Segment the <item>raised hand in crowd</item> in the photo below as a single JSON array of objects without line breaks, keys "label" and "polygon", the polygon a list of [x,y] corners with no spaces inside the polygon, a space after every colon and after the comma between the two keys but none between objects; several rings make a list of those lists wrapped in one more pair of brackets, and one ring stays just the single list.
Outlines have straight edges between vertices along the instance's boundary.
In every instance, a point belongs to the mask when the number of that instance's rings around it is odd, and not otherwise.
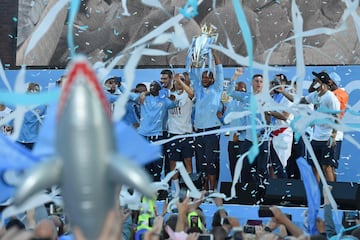
[{"label": "raised hand in crowd", "polygon": [[162,216],[156,216],[154,219],[154,224],[151,230],[147,231],[144,236],[144,240],[158,240],[160,239],[163,227],[163,222],[164,220]]},{"label": "raised hand in crowd", "polygon": [[190,199],[189,196],[186,196],[186,197],[182,202],[178,201],[176,205],[177,205],[178,213],[178,219],[176,225],[175,232],[178,232],[185,231],[187,222],[187,214],[189,211],[189,203]]},{"label": "raised hand in crowd", "polygon": [[13,227],[8,230],[3,229],[4,232],[0,231],[0,239],[3,240],[30,240],[33,238],[33,234],[31,231],[27,231],[23,229],[21,230],[16,227]]},{"label": "raised hand in crowd", "polygon": [[[121,211],[120,207],[119,196],[121,188],[121,186],[117,186],[115,191],[114,198],[115,196],[114,206],[108,213],[101,233],[99,238],[97,239],[102,240],[113,240],[122,239],[122,230],[123,224],[125,220],[129,213]],[[73,229],[73,233],[75,237],[76,240],[86,240],[86,239],[81,230],[76,225]]]},{"label": "raised hand in crowd", "polygon": [[205,191],[201,191],[201,195],[199,199],[194,199],[194,201],[193,202],[189,204],[189,211],[195,211],[204,201],[206,197],[207,192]]},{"label": "raised hand in crowd", "polygon": [[233,75],[231,79],[232,80],[236,81],[238,77],[242,76],[243,74],[243,68],[241,67],[237,67],[239,68],[236,68]]},{"label": "raised hand in crowd", "polygon": [[[274,217],[272,219],[275,223],[279,225],[282,224],[286,227],[287,231],[293,235],[293,236],[298,237],[302,235],[303,235],[303,231],[292,222],[278,207],[274,206],[270,207],[270,209],[273,213]],[[271,230],[273,230],[272,228]]]}]

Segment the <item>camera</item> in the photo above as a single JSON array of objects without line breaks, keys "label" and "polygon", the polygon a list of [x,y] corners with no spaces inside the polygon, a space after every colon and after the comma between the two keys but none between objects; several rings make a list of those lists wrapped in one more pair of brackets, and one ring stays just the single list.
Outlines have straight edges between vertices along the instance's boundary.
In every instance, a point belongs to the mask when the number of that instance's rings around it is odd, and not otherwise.
[{"label": "camera", "polygon": [[343,224],[344,228],[348,228],[357,225],[356,220],[359,220],[359,212],[357,211],[348,211],[343,213]]},{"label": "camera", "polygon": [[243,231],[244,233],[255,234],[255,226],[249,225],[244,225],[243,227]]},{"label": "camera", "polygon": [[272,211],[271,211],[269,206],[260,206],[258,212],[258,217],[272,217],[274,216]]},{"label": "camera", "polygon": [[182,188],[179,193],[179,202],[183,202],[185,198],[189,195],[189,190],[185,188]]},{"label": "camera", "polygon": [[257,219],[253,220],[254,219],[251,219],[247,220],[246,226],[247,225],[255,226],[258,225],[262,225],[262,220]]},{"label": "camera", "polygon": [[200,234],[198,238],[198,240],[213,240],[214,239],[212,234]]},{"label": "camera", "polygon": [[244,233],[255,234],[255,226],[262,225],[262,220],[257,219],[253,220],[254,219],[251,219],[247,220],[247,222],[245,226],[244,224],[243,231]]},{"label": "camera", "polygon": [[148,225],[149,227],[153,227],[154,223],[154,217],[150,217],[148,220]]}]

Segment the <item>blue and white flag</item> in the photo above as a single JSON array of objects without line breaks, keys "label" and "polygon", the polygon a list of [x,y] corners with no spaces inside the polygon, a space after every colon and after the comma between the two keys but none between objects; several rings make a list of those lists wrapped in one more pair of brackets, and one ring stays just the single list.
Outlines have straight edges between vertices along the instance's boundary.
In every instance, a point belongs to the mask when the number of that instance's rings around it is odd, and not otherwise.
[{"label": "blue and white flag", "polygon": [[315,176],[311,167],[304,158],[300,157],[296,161],[300,171],[304,185],[306,193],[307,200],[308,206],[308,232],[312,235],[317,233],[316,222],[317,217],[320,207],[320,193],[319,184]]}]

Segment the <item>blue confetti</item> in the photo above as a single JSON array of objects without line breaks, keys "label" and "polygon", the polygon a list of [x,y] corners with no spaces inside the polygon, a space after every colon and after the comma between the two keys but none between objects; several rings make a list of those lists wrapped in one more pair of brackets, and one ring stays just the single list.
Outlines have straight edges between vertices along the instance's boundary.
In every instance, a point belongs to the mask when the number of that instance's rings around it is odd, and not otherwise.
[{"label": "blue confetti", "polygon": [[70,6],[68,26],[67,40],[70,51],[71,58],[73,58],[75,55],[75,50],[73,34],[72,32],[73,30],[75,19],[77,15],[80,5],[81,1],[79,0],[72,0]]},{"label": "blue confetti", "polygon": [[86,25],[82,26],[80,26],[78,27],[82,30],[87,30],[89,27]]},{"label": "blue confetti", "polygon": [[[179,9],[179,13],[183,15],[185,18],[190,19],[194,17],[198,14],[198,10],[197,1],[195,0],[188,0],[184,7]],[[193,8],[189,10],[189,8]]]}]

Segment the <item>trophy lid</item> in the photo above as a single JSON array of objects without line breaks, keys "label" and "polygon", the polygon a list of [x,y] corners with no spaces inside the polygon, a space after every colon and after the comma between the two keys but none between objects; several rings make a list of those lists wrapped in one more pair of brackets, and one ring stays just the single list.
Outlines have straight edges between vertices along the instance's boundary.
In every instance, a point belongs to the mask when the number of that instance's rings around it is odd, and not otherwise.
[{"label": "trophy lid", "polygon": [[201,27],[202,34],[203,33],[209,35],[217,34],[215,32],[217,29],[214,25],[210,24],[203,24]]}]

